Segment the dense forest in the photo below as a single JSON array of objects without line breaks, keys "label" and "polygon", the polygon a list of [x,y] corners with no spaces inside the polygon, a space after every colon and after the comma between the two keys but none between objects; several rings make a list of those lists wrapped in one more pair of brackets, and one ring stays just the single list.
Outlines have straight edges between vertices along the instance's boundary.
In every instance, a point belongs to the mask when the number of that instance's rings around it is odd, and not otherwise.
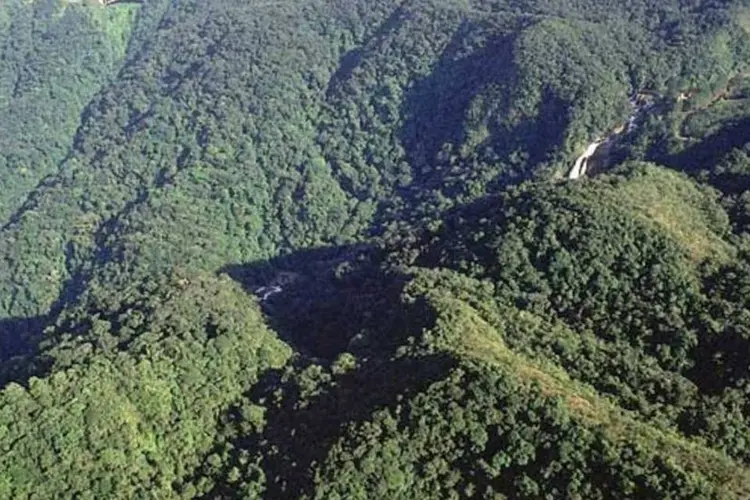
[{"label": "dense forest", "polygon": [[750,499],[750,8],[744,0],[159,0],[108,2],[94,0],[7,0],[0,7],[0,498],[601,499]]}]

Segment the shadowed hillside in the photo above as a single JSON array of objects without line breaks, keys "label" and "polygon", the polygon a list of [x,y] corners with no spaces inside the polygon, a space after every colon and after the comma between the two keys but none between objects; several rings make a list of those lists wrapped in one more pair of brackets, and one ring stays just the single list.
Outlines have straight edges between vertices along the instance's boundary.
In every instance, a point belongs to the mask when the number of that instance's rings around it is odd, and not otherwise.
[{"label": "shadowed hillside", "polygon": [[[128,1],[9,0],[0,9],[0,498],[34,498],[505,499],[742,499],[750,497],[750,368],[750,151],[748,147],[750,40],[747,8],[742,1],[620,0],[222,0]],[[570,174],[592,152],[596,166]]]}]

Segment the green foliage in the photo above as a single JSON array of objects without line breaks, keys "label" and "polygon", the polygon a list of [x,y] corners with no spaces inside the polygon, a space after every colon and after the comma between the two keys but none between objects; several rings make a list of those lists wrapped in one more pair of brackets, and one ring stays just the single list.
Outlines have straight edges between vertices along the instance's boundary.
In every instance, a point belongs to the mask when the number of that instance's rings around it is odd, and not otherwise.
[{"label": "green foliage", "polygon": [[173,484],[190,474],[199,456],[210,448],[215,436],[216,416],[256,380],[263,370],[283,364],[290,352],[264,326],[256,304],[226,277],[189,276],[141,286],[148,296],[134,299],[121,290],[122,303],[101,305],[97,313],[72,313],[67,322],[81,321],[73,328],[80,331],[73,339],[62,338],[48,354],[56,361],[52,374],[42,379],[32,378],[26,387],[11,382],[0,395],[0,425],[3,454],[0,460],[0,498],[39,496],[130,498],[143,495],[172,496]]},{"label": "green foliage", "polygon": [[[104,6],[95,1],[13,0],[0,5],[0,396],[0,497],[88,498],[745,498],[749,497],[750,278],[747,83],[750,48],[747,8],[742,1],[490,0],[143,1]],[[593,179],[560,180],[586,143],[610,136]],[[655,104],[614,135],[633,113],[628,96],[642,92]]]},{"label": "green foliage", "polygon": [[[616,398],[620,406],[634,411],[653,424],[704,437],[706,441],[740,459],[748,460],[742,445],[747,436],[747,407],[736,404],[749,377],[745,362],[749,347],[748,310],[744,296],[747,278],[745,247],[733,248],[727,239],[728,219],[716,202],[716,192],[699,189],[682,176],[665,173],[650,167],[639,166],[583,183],[556,185],[541,183],[526,185],[455,212],[438,228],[427,232],[400,255],[423,267],[446,267],[487,281],[483,286],[468,283],[450,291],[453,296],[462,297],[483,312],[483,317],[503,333],[503,340],[512,350],[563,368],[570,376]],[[420,286],[425,290],[438,286],[434,283]]]},{"label": "green foliage", "polygon": [[[423,266],[447,266],[477,277],[486,277],[495,282],[498,297],[521,308],[549,317],[557,317],[580,330],[590,330],[611,341],[625,341],[657,356],[666,366],[677,368],[685,366],[688,352],[697,344],[698,333],[690,327],[690,315],[699,303],[699,281],[682,243],[698,234],[705,234],[706,245],[723,245],[718,235],[727,230],[719,224],[705,225],[684,238],[674,215],[682,212],[681,205],[671,209],[667,203],[687,203],[678,193],[686,190],[694,198],[700,198],[700,193],[691,193],[687,187],[671,188],[666,184],[658,191],[665,194],[674,188],[675,198],[659,198],[660,205],[648,206],[638,194],[653,183],[686,183],[680,177],[651,175],[648,170],[636,170],[627,181],[615,176],[587,183],[559,185],[547,184],[527,185],[461,210],[448,218],[434,235],[428,234],[424,237],[426,245],[416,263]],[[704,221],[711,221],[711,213],[704,216]]]},{"label": "green foliage", "polygon": [[57,0],[41,0],[34,2],[4,2],[0,9],[0,52],[3,62],[0,72],[0,112],[3,116],[0,139],[0,222],[5,223],[20,209],[26,197],[44,177],[56,173],[69,150],[85,108],[90,99],[114,77],[123,61],[131,30],[137,14],[137,6],[115,12],[64,3]]},{"label": "green foliage", "polygon": [[719,102],[706,109],[690,115],[683,125],[682,134],[688,137],[701,138],[715,133],[728,124],[738,120],[746,116],[750,110],[750,101],[745,99],[723,102]]},{"label": "green foliage", "polygon": [[[370,498],[373,494],[385,498],[441,497],[466,498],[477,496],[596,498],[633,497],[713,498],[742,497],[749,487],[747,471],[717,452],[690,442],[661,427],[642,424],[554,366],[534,361],[505,347],[506,332],[485,322],[465,300],[475,300],[487,286],[454,273],[421,271],[404,292],[405,304],[426,300],[437,315],[418,340],[395,356],[365,360],[352,372],[339,373],[314,365],[287,370],[283,375],[260,384],[228,417],[216,452],[208,456],[194,487],[213,496],[249,495],[303,498]],[[258,404],[267,408],[263,425],[255,425]]]},{"label": "green foliage", "polygon": [[331,450],[316,478],[317,487],[314,498],[370,498],[373,493],[382,498],[471,498],[556,497],[613,498],[615,490],[618,498],[666,497],[675,498],[721,498],[704,477],[688,472],[664,456],[653,457],[639,444],[614,443],[603,432],[591,431],[572,418],[560,400],[545,397],[538,388],[528,388],[514,381],[511,373],[470,366],[455,370],[419,396],[396,408],[377,411],[369,422],[353,427]]},{"label": "green foliage", "polygon": [[[416,0],[397,5],[391,1],[341,3],[319,0],[298,8],[286,2],[252,4],[223,0],[207,8],[159,1],[105,8],[67,4],[57,22],[83,16],[103,43],[98,45],[112,60],[106,77],[115,77],[96,94],[76,101],[77,114],[86,105],[75,142],[66,141],[59,171],[32,193],[2,232],[0,255],[8,262],[0,274],[0,317],[31,317],[47,314],[57,304],[74,298],[66,282],[85,282],[91,267],[115,266],[139,279],[173,264],[212,271],[226,263],[265,258],[298,248],[359,240],[370,229],[397,219],[430,218],[451,205],[473,200],[511,179],[554,174],[581,146],[626,119],[628,92],[646,87],[665,89],[676,79],[700,80],[739,66],[746,36],[726,36],[738,29],[722,8],[683,9],[678,2],[637,2],[626,7],[616,2],[526,2],[479,4]],[[94,41],[83,40],[73,46],[88,58]],[[24,119],[34,116],[52,123],[48,115],[24,112]],[[64,96],[53,101],[68,106],[72,100]],[[121,62],[127,37],[127,57]]]}]

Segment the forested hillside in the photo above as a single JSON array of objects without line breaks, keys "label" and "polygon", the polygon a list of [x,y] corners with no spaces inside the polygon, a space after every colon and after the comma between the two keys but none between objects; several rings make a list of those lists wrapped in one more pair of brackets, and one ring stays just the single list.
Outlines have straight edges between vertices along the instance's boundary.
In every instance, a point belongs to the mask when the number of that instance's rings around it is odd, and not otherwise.
[{"label": "forested hillside", "polygon": [[750,498],[750,64],[750,7],[742,0],[214,0],[147,0],[136,2],[9,0],[0,11],[0,498],[571,498]]},{"label": "forested hillside", "polygon": [[57,172],[68,152],[86,105],[98,91],[110,82],[117,73],[127,51],[137,10],[128,6],[115,10],[66,8],[66,3],[45,1],[31,3],[12,0],[0,5],[0,52],[2,60],[0,71],[0,109],[3,115],[2,132],[0,136],[0,166],[1,176],[0,221],[5,225],[23,203],[24,199],[42,179]]}]

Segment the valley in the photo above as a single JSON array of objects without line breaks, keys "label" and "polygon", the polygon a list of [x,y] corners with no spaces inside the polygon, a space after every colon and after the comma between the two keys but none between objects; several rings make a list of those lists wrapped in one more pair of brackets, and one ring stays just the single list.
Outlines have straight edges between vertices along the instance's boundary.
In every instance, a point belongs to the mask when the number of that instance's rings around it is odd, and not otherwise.
[{"label": "valley", "polygon": [[273,2],[170,0],[133,1],[7,0],[0,10],[0,498],[503,499],[742,499],[750,497],[750,368],[750,33],[743,1],[557,0],[322,0]]}]

